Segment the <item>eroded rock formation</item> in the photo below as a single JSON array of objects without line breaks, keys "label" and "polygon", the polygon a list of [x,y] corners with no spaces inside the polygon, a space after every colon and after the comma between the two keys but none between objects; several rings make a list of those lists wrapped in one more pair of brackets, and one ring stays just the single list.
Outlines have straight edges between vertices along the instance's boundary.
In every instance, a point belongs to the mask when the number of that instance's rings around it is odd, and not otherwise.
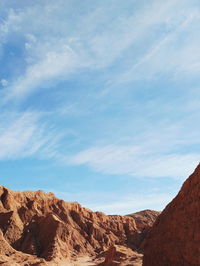
[{"label": "eroded rock formation", "polygon": [[157,219],[147,239],[144,250],[144,259],[143,266],[200,266],[200,164],[191,176],[186,180],[177,196],[173,200],[165,209]]},{"label": "eroded rock formation", "polygon": [[108,216],[100,212],[94,212],[82,207],[77,203],[69,203],[56,198],[53,193],[45,193],[41,191],[31,192],[32,191],[18,192],[12,191],[4,187],[0,186],[0,261],[5,263],[12,259],[11,265],[18,263],[21,265],[44,265],[50,261],[52,266],[64,260],[72,261],[78,256],[82,255],[95,256],[107,250],[113,245],[120,245],[135,251],[139,250],[141,245],[141,236],[143,236],[146,225],[146,221],[144,224],[133,217],[113,215]]},{"label": "eroded rock formation", "polygon": [[142,258],[142,254],[140,254],[127,247],[118,245],[113,245],[105,252],[104,253],[105,259],[103,263],[99,265],[106,266],[114,266],[118,265],[123,266],[131,266],[129,265],[140,266],[141,264]]}]

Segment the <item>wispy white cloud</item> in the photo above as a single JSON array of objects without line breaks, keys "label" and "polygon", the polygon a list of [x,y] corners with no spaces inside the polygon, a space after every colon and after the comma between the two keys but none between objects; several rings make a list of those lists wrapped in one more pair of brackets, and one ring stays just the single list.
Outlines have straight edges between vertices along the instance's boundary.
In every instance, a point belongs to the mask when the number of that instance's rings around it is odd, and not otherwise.
[{"label": "wispy white cloud", "polygon": [[177,153],[164,154],[146,150],[144,146],[142,150],[141,148],[136,146],[107,146],[103,147],[93,147],[80,152],[74,155],[69,162],[75,165],[87,165],[96,171],[108,174],[127,175],[138,177],[167,177],[180,178],[186,177],[199,162],[200,154],[198,153],[177,154]]},{"label": "wispy white cloud", "polygon": [[0,82],[3,87],[6,87],[8,85],[8,81],[5,79],[1,79]]},{"label": "wispy white cloud", "polygon": [[23,158],[30,157],[43,157],[48,158],[55,157],[55,149],[59,136],[60,135],[54,135],[54,131],[48,132],[46,129],[44,124],[40,122],[40,118],[38,114],[27,112],[16,115],[6,113],[3,115],[1,115],[0,132],[0,160],[6,160]]},{"label": "wispy white cloud", "polygon": [[[106,68],[127,51],[133,45],[146,42],[146,38],[150,35],[156,33],[158,27],[164,27],[166,31],[162,40],[158,37],[158,43],[146,55],[139,59],[137,55],[133,63],[134,66],[121,76],[121,80],[140,75],[144,78],[143,73],[151,71],[156,72],[161,70],[160,64],[164,63],[165,67],[163,71],[171,67],[174,69],[173,63],[165,62],[169,56],[165,49],[161,49],[170,39],[168,32],[171,31],[175,39],[178,35],[177,31],[172,31],[172,28],[182,27],[195,17],[198,18],[198,12],[192,15],[193,9],[187,14],[187,1],[182,2],[180,11],[180,1],[174,0],[167,2],[151,1],[138,9],[121,16],[110,17],[112,7],[97,4],[96,8],[93,7],[91,13],[84,12],[77,17],[77,27],[69,29],[70,13],[67,17],[63,10],[70,10],[71,6],[69,2],[60,1],[64,9],[60,9],[52,1],[46,2],[43,8],[43,17],[40,13],[41,6],[36,4],[31,7],[28,6],[23,9],[14,10],[10,10],[7,17],[1,25],[2,31],[2,38],[5,42],[9,40],[13,33],[18,35],[22,40],[24,47],[27,65],[21,76],[13,79],[8,88],[6,98],[20,97],[28,94],[32,91],[53,83],[61,79],[69,79],[70,75],[82,69],[91,69]],[[198,69],[199,65],[198,60],[190,62],[190,69]],[[183,53],[187,47],[182,52],[180,48],[178,63],[184,62]],[[66,17],[61,24],[60,16]],[[159,63],[156,58],[159,52]],[[138,74],[132,73],[137,69]],[[147,66],[150,62],[151,67]],[[177,18],[177,10],[179,11]]]},{"label": "wispy white cloud", "polygon": [[[106,140],[76,153],[63,161],[73,165],[85,165],[94,171],[106,174],[121,175],[127,175],[137,177],[159,177],[186,178],[200,161],[200,154],[198,148],[200,143],[198,135],[198,131],[193,122],[197,119],[196,115],[189,115],[188,117],[175,123],[169,123],[166,121],[162,121],[146,128],[147,129],[138,135],[129,136],[128,138],[117,139],[113,145],[111,140]],[[114,136],[111,137],[114,141]],[[190,131],[192,127],[194,130]]]},{"label": "wispy white cloud", "polygon": [[[6,100],[10,98],[20,98],[25,96],[30,93],[34,89],[39,89],[42,83],[44,84],[50,80],[50,79],[54,79],[54,84],[57,78],[62,79],[65,75],[65,79],[71,73],[78,67],[78,60],[72,50],[66,45],[62,48],[62,51],[58,52],[54,52],[54,51],[46,53],[44,58],[43,58],[36,63],[31,65],[27,67],[25,75],[16,80],[6,91],[10,91]],[[49,87],[51,85],[48,83]]]},{"label": "wispy white cloud", "polygon": [[[156,75],[169,74],[174,80],[174,78],[178,79],[182,76],[187,77],[193,77],[199,73],[200,57],[199,58],[198,48],[200,44],[200,38],[196,34],[195,25],[200,22],[200,11],[195,10],[185,16],[182,13],[182,20],[178,22],[176,26],[175,24],[173,30],[166,33],[162,39],[157,41],[144,55],[140,57],[136,63],[129,69],[123,73],[118,77],[116,82],[129,82],[134,80],[143,79],[154,79]],[[185,38],[187,37],[184,42],[180,43],[181,38]]]}]

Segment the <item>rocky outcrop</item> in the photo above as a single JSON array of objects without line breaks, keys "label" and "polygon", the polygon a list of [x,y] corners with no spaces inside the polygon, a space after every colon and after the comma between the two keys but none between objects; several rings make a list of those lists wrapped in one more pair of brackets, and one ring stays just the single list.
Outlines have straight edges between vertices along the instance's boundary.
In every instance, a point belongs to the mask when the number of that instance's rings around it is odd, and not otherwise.
[{"label": "rocky outcrop", "polygon": [[[141,227],[141,223],[133,217],[113,215],[108,216],[100,212],[94,212],[82,207],[77,203],[69,203],[56,198],[53,193],[45,193],[41,191],[31,192],[32,191],[18,192],[12,191],[0,185],[0,261],[6,263],[6,259],[14,259],[11,265],[15,265],[14,262],[20,265],[44,265],[49,262],[52,266],[61,261],[66,260],[71,261],[76,257],[82,255],[95,256],[108,249],[113,245],[119,245],[130,249],[136,251],[140,248],[140,235],[146,225]],[[25,264],[28,259],[29,264]]]},{"label": "rocky outcrop", "polygon": [[1,230],[0,231],[0,264],[6,266],[27,266],[46,265],[46,263],[44,259],[42,259],[17,251],[7,242]]},{"label": "rocky outcrop", "polygon": [[137,229],[138,228],[141,230],[145,229],[147,227],[152,227],[152,226],[157,218],[160,214],[160,212],[152,210],[147,210],[149,209],[145,210],[131,214],[127,215],[128,216],[133,217],[137,225]]},{"label": "rocky outcrop", "polygon": [[145,243],[143,266],[200,266],[200,164],[191,176],[186,180],[177,196],[173,200],[165,209],[158,218],[155,223]]},{"label": "rocky outcrop", "polygon": [[132,236],[132,242],[136,244],[135,248],[138,252],[143,253],[144,245],[147,237],[155,221],[160,214],[160,212],[151,210],[145,210],[131,214],[127,215],[134,219],[138,229],[139,229],[139,233],[134,235],[134,239]]},{"label": "rocky outcrop", "polygon": [[140,254],[125,246],[113,245],[104,253],[105,259],[103,263],[99,265],[104,266],[116,266],[118,265],[123,266],[127,266],[132,265],[137,266],[141,265],[142,261],[142,254]]}]

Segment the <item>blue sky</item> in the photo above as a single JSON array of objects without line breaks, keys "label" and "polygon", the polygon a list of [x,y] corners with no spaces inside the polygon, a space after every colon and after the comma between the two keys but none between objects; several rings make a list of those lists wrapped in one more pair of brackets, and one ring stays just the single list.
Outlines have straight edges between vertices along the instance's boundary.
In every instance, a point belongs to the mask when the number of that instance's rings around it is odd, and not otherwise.
[{"label": "blue sky", "polygon": [[33,190],[40,189],[53,192],[59,197],[69,201],[77,201],[89,208],[111,214],[125,214],[148,208],[160,210],[176,195],[183,181],[193,170],[200,160],[200,124],[200,84],[200,5],[198,0],[171,0],[167,1],[155,0],[129,0],[125,1],[113,0],[70,0],[31,0],[27,1],[1,0],[0,5],[0,110],[0,183],[15,190]]}]

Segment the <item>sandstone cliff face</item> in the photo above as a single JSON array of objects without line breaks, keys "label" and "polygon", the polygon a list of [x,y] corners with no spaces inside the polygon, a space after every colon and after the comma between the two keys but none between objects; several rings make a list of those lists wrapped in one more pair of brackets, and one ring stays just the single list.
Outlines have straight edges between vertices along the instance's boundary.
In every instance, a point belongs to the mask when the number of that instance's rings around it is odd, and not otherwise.
[{"label": "sandstone cliff face", "polygon": [[158,218],[153,227],[145,244],[143,266],[200,266],[200,164],[191,176],[186,180],[177,196],[174,199],[165,209]]},{"label": "sandstone cliff face", "polygon": [[8,258],[13,259],[12,266],[19,262],[19,265],[44,265],[50,261],[52,266],[64,259],[73,260],[77,255],[86,254],[90,256],[94,256],[106,250],[113,245],[120,245],[136,251],[140,248],[141,240],[141,234],[146,225],[141,228],[141,223],[132,217],[113,215],[108,216],[99,212],[94,212],[82,207],[77,203],[68,203],[58,199],[51,193],[45,193],[41,191],[33,192],[28,191],[22,192],[14,192],[0,185],[0,261],[5,263]]}]

